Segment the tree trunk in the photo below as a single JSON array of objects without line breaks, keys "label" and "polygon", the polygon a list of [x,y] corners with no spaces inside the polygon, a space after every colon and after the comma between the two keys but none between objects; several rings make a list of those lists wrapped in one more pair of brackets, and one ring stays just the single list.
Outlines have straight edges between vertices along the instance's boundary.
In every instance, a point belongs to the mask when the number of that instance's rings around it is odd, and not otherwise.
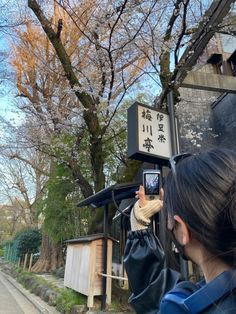
[{"label": "tree trunk", "polygon": [[[104,153],[102,145],[102,141],[94,137],[95,139],[90,141],[92,142],[90,147],[91,161],[93,171],[94,175],[94,186],[95,192],[99,192],[101,190],[105,187],[105,183],[104,164]],[[98,138],[99,134],[98,132],[97,136]]]},{"label": "tree trunk", "polygon": [[64,262],[62,256],[62,250],[61,245],[56,244],[51,241],[48,236],[45,232],[43,232],[42,239],[42,243],[40,253],[40,257],[36,263],[34,265],[31,270],[33,272],[39,273],[44,272],[50,272],[64,265]]}]

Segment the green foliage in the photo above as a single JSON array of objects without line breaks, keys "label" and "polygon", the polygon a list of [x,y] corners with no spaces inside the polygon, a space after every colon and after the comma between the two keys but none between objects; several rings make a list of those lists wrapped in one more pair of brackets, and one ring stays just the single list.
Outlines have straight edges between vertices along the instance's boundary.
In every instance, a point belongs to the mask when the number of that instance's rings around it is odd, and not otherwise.
[{"label": "green foliage", "polygon": [[17,232],[12,240],[5,242],[3,246],[4,256],[5,259],[10,261],[12,262],[16,262],[20,259],[19,258],[23,256],[27,253],[35,253],[39,252],[39,248],[41,244],[41,240],[42,236],[40,231],[36,229],[32,229],[26,228],[28,229],[23,229]]},{"label": "green foliage", "polygon": [[68,314],[66,313],[71,313],[72,308],[76,305],[81,305],[86,304],[86,297],[85,297],[78,293],[70,289],[66,288],[62,290],[56,301],[56,309],[62,313]]},{"label": "green foliage", "polygon": [[42,238],[41,233],[39,230],[35,229],[23,229],[16,234],[13,240],[15,249],[16,251],[16,255],[17,257],[21,257],[25,255],[27,253],[35,253],[39,252],[39,248],[41,244],[41,240]]},{"label": "green foliage", "polygon": [[17,277],[17,281],[24,286],[24,288],[28,289],[28,287],[27,283],[32,279],[34,275],[32,275],[29,273],[25,271],[19,271]]},{"label": "green foliage", "polygon": [[76,204],[78,202],[77,193],[77,188],[76,184],[73,180],[70,172],[68,168],[63,164],[54,164],[53,167],[54,168],[51,176],[46,186],[47,190],[47,194],[44,200],[40,204],[43,212],[44,218],[44,227],[48,235],[51,239],[57,243],[59,243],[76,235],[80,234],[81,225],[81,221],[83,217],[80,216],[81,212],[77,209]]}]

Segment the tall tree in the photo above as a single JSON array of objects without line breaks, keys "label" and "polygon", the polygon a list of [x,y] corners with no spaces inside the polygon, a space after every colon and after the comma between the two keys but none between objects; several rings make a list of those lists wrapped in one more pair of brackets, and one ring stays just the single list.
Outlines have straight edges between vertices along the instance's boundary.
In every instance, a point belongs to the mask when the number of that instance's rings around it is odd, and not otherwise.
[{"label": "tall tree", "polygon": [[7,205],[2,205],[3,212],[6,213],[9,225],[7,233],[12,236],[18,229],[26,226],[31,227],[38,227],[38,219],[36,207],[36,203],[43,197],[43,190],[47,177],[47,162],[42,158],[42,154],[32,149],[31,150],[27,149],[22,150],[22,148],[14,144],[13,139],[14,135],[11,128],[11,143],[9,143],[9,139],[6,132],[5,136],[6,143],[1,143],[1,151],[0,166],[2,173],[0,180],[1,186],[0,188],[1,192],[1,203]]},{"label": "tall tree", "polygon": [[[104,169],[104,139],[115,115],[127,90],[145,74],[151,76],[163,89],[163,93],[159,99],[162,104],[169,89],[176,85],[176,78],[180,82],[193,65],[229,10],[233,0],[222,1],[218,0],[201,2],[194,0],[177,0],[172,3],[168,1],[132,1],[125,0],[118,4],[107,1],[51,1],[40,4],[35,0],[29,0],[28,5],[34,13],[55,50],[69,84],[81,105],[83,119],[87,127],[89,138],[89,145],[91,165],[93,170],[95,192],[104,187],[105,180]],[[73,52],[69,49],[66,34],[70,25],[79,35],[76,47]],[[184,47],[186,53],[181,57]]]},{"label": "tall tree", "polygon": [[[126,47],[130,40],[126,35],[121,49],[115,46],[118,40],[122,41],[122,34],[119,34],[123,22],[122,18],[126,18],[126,25],[128,28],[128,12],[126,12],[126,1],[120,8],[118,14],[110,4],[106,3],[108,10],[104,10],[100,2],[81,2],[79,11],[77,6],[71,8],[70,6],[66,7],[64,11],[60,10],[59,4],[54,1],[55,8],[57,9],[53,18],[45,16],[41,8],[36,1],[30,1],[29,5],[36,13],[49,39],[54,47],[70,86],[80,103],[82,111],[82,117],[88,130],[90,158],[94,180],[94,190],[98,191],[104,187],[105,183],[104,166],[105,160],[104,147],[103,143],[107,129],[109,128],[121,102],[128,88],[137,81],[140,75],[140,71],[143,61],[143,56],[134,53],[129,56],[130,52],[130,47]],[[65,39],[64,32],[67,32],[69,24],[80,36],[72,53],[69,52]],[[136,29],[132,36],[139,32]],[[122,30],[125,36],[125,26]],[[106,23],[108,13],[109,18]],[[59,30],[59,26],[63,28]]]}]

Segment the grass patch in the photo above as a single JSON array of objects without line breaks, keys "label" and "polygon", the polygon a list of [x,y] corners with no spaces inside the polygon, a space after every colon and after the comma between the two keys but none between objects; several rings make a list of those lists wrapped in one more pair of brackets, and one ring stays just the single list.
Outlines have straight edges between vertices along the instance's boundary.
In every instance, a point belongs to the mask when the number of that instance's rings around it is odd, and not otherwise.
[{"label": "grass patch", "polygon": [[63,289],[59,289],[61,290],[59,295],[56,300],[56,306],[57,310],[63,313],[67,314],[71,312],[72,308],[76,305],[85,305],[86,303],[86,297],[85,297],[69,288],[65,288]]}]

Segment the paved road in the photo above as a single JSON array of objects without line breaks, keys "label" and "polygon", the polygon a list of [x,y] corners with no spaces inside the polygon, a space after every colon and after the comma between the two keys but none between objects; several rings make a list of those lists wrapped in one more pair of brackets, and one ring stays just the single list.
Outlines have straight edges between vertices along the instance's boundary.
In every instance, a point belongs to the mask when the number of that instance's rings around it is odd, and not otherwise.
[{"label": "paved road", "polygon": [[7,280],[1,272],[0,273],[0,314],[37,314],[41,313],[32,305],[32,303],[28,301],[26,297]]}]

